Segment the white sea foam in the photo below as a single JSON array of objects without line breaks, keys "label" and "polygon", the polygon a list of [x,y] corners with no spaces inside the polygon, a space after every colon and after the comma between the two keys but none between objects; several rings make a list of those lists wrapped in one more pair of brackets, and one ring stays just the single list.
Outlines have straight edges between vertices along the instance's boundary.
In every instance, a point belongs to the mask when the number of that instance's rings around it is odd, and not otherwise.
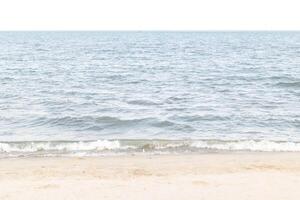
[{"label": "white sea foam", "polygon": [[260,151],[273,152],[271,151],[278,152],[282,151],[286,152],[291,151],[289,152],[300,151],[300,143],[294,142],[286,142],[268,141],[264,140],[260,141],[248,140],[244,140],[246,141],[219,141],[215,142],[209,141],[196,141],[191,144],[191,147],[205,149],[225,150],[236,151]]},{"label": "white sea foam", "polygon": [[191,140],[173,141],[149,140],[145,141],[125,140],[98,140],[96,141],[79,141],[63,142],[59,141],[37,142],[0,142],[0,153],[7,153],[5,154],[14,153],[21,154],[34,153],[38,153],[42,155],[47,155],[50,153],[59,154],[63,153],[78,155],[91,155],[103,152],[108,153],[128,153],[126,152],[134,153],[149,152],[147,153],[156,152],[180,152],[209,150],[242,151],[254,151],[277,152],[283,151],[286,152],[291,152],[300,151],[300,142],[290,142],[286,141],[284,142],[261,140],[260,141],[254,140],[225,141],[217,140]]},{"label": "white sea foam", "polygon": [[0,143],[0,152],[7,152],[5,153],[14,152],[27,152],[48,151],[91,151],[96,150],[94,151],[109,150],[117,149],[121,148],[120,145],[119,141],[97,140],[98,141],[82,142],[83,141],[75,142],[34,142],[12,143]]}]

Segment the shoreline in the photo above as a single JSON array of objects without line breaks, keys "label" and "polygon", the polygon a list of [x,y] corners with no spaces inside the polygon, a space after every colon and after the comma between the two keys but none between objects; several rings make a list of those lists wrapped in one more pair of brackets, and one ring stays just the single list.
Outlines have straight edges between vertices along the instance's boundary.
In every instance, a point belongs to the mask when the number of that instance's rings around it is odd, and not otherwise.
[{"label": "shoreline", "polygon": [[0,199],[46,199],[167,199],[199,199],[216,200],[230,199],[234,200],[247,199],[270,199],[274,200],[285,199],[300,199],[300,153],[296,152],[224,152],[218,153],[185,154],[173,155],[133,155],[90,157],[37,157],[15,158],[0,158]]}]

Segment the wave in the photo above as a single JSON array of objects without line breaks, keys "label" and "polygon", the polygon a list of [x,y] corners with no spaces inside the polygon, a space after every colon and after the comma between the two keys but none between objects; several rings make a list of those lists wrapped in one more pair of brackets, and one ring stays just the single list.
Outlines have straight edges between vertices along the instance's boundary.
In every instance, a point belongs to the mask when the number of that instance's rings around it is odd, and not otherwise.
[{"label": "wave", "polygon": [[298,82],[281,82],[277,83],[277,86],[291,88],[289,87],[294,88],[300,88],[300,81],[296,81]]},{"label": "wave", "polygon": [[156,102],[148,100],[130,100],[132,101],[127,101],[128,104],[137,105],[145,106],[149,106],[160,105],[161,103]]},{"label": "wave", "polygon": [[300,142],[280,141],[256,140],[239,140],[235,141],[213,140],[99,140],[95,141],[48,141],[4,142],[0,142],[0,155],[11,155],[9,154],[22,155],[32,154],[47,155],[50,153],[56,155],[74,154],[82,152],[87,153],[84,155],[90,155],[96,153],[100,154],[111,153],[143,153],[147,152],[152,153],[183,153],[192,152],[215,151],[250,151],[273,152],[296,152],[300,151]]},{"label": "wave", "polygon": [[292,142],[268,141],[264,140],[260,141],[250,140],[246,140],[244,141],[231,141],[221,142],[199,141],[192,143],[191,147],[206,149],[220,150],[237,151],[255,151],[274,152],[293,152],[300,151],[300,142]]},{"label": "wave", "polygon": [[119,141],[97,140],[99,141],[90,141],[86,142],[82,141],[74,142],[62,142],[56,141],[50,142],[1,142],[0,145],[0,152],[7,152],[5,153],[14,152],[31,152],[52,151],[59,151],[63,152],[78,151],[97,151],[106,150],[121,149]]},{"label": "wave", "polygon": [[42,126],[51,127],[63,127],[69,129],[85,131],[89,130],[94,131],[99,131],[104,129],[108,129],[116,127],[118,128],[123,127],[131,128],[141,126],[159,128],[168,128],[174,130],[184,130],[188,131],[193,130],[193,127],[189,125],[175,122],[175,121],[166,120],[162,120],[154,117],[132,118],[124,119],[124,118],[108,116],[65,116],[63,117],[57,117],[53,118],[45,117],[40,117],[32,120],[27,123],[28,127],[44,127]]},{"label": "wave", "polygon": [[75,127],[79,127],[77,126],[84,127],[89,127],[95,125],[130,125],[135,124],[142,121],[147,120],[146,118],[144,119],[121,119],[117,117],[104,116],[100,117],[86,116],[77,117],[71,116],[67,116],[63,117],[59,117],[53,118],[41,117],[34,120],[30,125],[35,126],[46,126],[44,125],[53,126],[58,126]]}]

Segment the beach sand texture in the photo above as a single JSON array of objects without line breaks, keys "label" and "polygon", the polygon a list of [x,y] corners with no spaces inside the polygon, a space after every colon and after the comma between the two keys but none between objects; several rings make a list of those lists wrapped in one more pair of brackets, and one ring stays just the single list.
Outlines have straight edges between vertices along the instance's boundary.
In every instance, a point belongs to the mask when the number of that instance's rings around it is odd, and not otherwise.
[{"label": "beach sand texture", "polygon": [[193,155],[151,155],[119,156],[72,158],[55,157],[41,158],[8,158],[0,160],[0,200],[16,199],[31,200],[90,199],[152,199],[171,199],[224,200],[228,199],[233,200],[264,200],[268,199],[273,200],[300,200],[300,153],[208,153]]}]

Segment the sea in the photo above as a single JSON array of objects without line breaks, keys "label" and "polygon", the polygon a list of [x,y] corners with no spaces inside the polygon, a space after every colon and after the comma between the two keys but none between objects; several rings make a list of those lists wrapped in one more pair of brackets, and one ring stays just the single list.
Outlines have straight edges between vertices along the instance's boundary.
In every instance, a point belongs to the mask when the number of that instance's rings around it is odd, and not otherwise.
[{"label": "sea", "polygon": [[228,151],[300,151],[300,32],[212,32],[142,31],[40,32],[0,32],[0,157],[21,156],[96,156],[100,155],[192,153]]}]

